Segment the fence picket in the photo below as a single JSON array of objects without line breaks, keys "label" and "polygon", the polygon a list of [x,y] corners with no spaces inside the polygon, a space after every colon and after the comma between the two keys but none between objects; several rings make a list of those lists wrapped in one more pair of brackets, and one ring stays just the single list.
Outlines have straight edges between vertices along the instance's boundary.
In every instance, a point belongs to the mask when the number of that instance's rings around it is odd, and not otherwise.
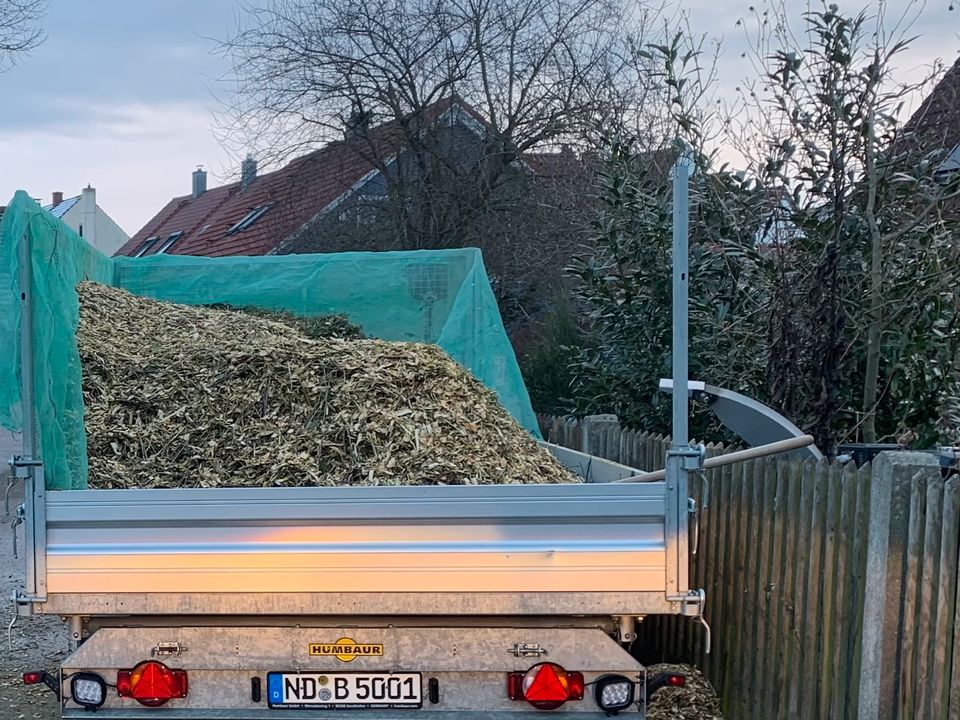
[{"label": "fence picket", "polygon": [[805,709],[809,707],[804,696],[805,644],[805,635],[804,630],[806,626],[807,588],[812,565],[809,554],[813,527],[814,484],[816,471],[815,467],[808,465],[803,468],[802,474],[796,549],[802,555],[796,567],[794,593],[795,600],[794,629],[795,636],[793,662],[791,666],[793,670],[790,676],[791,685],[787,716],[793,718],[805,717]]},{"label": "fence picket", "polygon": [[925,525],[926,491],[926,480],[918,477],[911,488],[908,534],[904,560],[905,570],[901,602],[901,621],[899,630],[901,669],[896,702],[900,720],[909,720],[914,717],[913,704],[916,693],[916,661],[918,595],[920,591],[920,577],[922,561],[923,532]]},{"label": "fence picket", "polygon": [[760,686],[756,690],[760,715],[771,719],[776,714],[774,690],[777,684],[777,675],[767,670],[772,667],[777,667],[777,639],[775,635],[776,619],[779,614],[780,597],[777,582],[777,571],[782,563],[782,538],[777,525],[777,519],[783,508],[782,490],[783,486],[779,465],[772,461],[765,461],[764,485],[767,490],[767,500],[762,511],[762,546],[764,550],[764,562],[759,580],[762,605],[762,617],[757,667]]},{"label": "fence picket", "polygon": [[953,630],[953,621],[957,599],[958,553],[960,546],[958,539],[960,512],[960,476],[955,476],[944,483],[943,490],[939,571],[937,575],[934,607],[935,613],[932,635],[934,646],[929,660],[933,681],[925,716],[934,719],[945,718],[949,702],[950,684],[950,664],[959,660],[952,657],[951,649]]},{"label": "fence picket", "polygon": [[832,543],[835,548],[835,570],[836,586],[831,627],[832,631],[832,654],[825,666],[827,677],[823,680],[829,688],[829,717],[844,718],[844,702],[846,694],[839,690],[845,683],[834,676],[838,668],[846,667],[846,651],[851,628],[848,619],[851,598],[855,581],[850,572],[855,515],[858,484],[858,473],[845,467],[837,474],[840,487],[839,515],[835,518],[837,523],[832,530]]},{"label": "fence picket", "polygon": [[841,467],[824,465],[821,479],[824,485],[825,505],[824,526],[821,534],[822,550],[820,602],[821,610],[818,621],[818,659],[817,664],[819,669],[817,717],[825,718],[829,716],[833,690],[832,681],[837,668],[832,663],[834,647],[839,645],[837,636],[841,630],[835,623],[834,608],[842,602],[842,588],[845,578],[838,573],[840,543],[836,542],[836,534],[840,519],[843,476]]},{"label": "fence picket", "polygon": [[[711,482],[711,504],[709,512],[709,520],[714,526],[716,530],[711,539],[716,548],[716,588],[713,601],[708,603],[708,619],[716,629],[729,627],[729,606],[728,590],[731,585],[729,581],[729,567],[732,551],[726,539],[730,537],[730,530],[732,519],[729,509],[731,505],[732,479],[733,467],[725,467],[718,470]],[[725,685],[724,659],[729,652],[727,632],[719,633],[714,637],[712,652],[708,662],[710,676],[719,694]]]},{"label": "fence picket", "polygon": [[931,701],[931,693],[939,690],[934,681],[935,673],[932,662],[934,640],[931,634],[934,614],[933,604],[936,582],[939,571],[943,491],[943,482],[940,477],[928,481],[925,502],[925,519],[920,573],[921,583],[919,590],[919,609],[917,617],[916,670],[917,690],[914,696],[914,716],[920,718],[930,717],[925,713]]},{"label": "fence picket", "polygon": [[[785,466],[785,478],[787,490],[787,506],[790,511],[783,522],[784,542],[784,564],[780,575],[781,611],[777,619],[776,632],[779,639],[780,651],[780,660],[777,666],[781,673],[784,668],[793,668],[797,658],[795,638],[797,603],[796,587],[797,569],[800,564],[797,549],[798,545],[797,536],[800,519],[799,513],[802,483],[803,465],[791,464]],[[778,710],[776,718],[790,718],[788,710],[791,689],[788,682],[781,677],[776,689],[776,703]]]},{"label": "fence picket", "polygon": [[765,480],[768,462],[765,458],[754,461],[753,466],[748,522],[748,541],[745,586],[745,604],[746,634],[741,636],[754,649],[743,664],[741,686],[744,690],[751,714],[756,715],[758,709],[756,704],[761,695],[757,690],[757,682],[762,679],[758,671],[759,649],[762,636],[759,631],[764,611],[762,593],[763,556],[767,553],[761,542],[767,491]]},{"label": "fence picket", "polygon": [[[865,466],[857,472],[856,505],[852,552],[853,571],[851,577],[853,584],[847,619],[850,629],[846,650],[847,664],[852,678],[860,678],[863,629],[863,611],[866,594],[865,580],[866,570],[871,483],[871,466]],[[851,683],[844,704],[845,716],[852,720],[858,716],[859,704],[859,683]]]},{"label": "fence picket", "polygon": [[726,585],[726,604],[729,609],[729,614],[726,631],[730,635],[725,639],[728,650],[724,655],[723,660],[724,694],[725,710],[729,714],[733,707],[728,704],[738,701],[740,689],[737,680],[736,671],[738,659],[733,645],[739,641],[742,609],[741,582],[742,543],[741,539],[742,529],[740,520],[744,513],[742,512],[745,471],[749,462],[732,468],[730,502],[728,506],[731,519],[730,526],[728,559]]}]

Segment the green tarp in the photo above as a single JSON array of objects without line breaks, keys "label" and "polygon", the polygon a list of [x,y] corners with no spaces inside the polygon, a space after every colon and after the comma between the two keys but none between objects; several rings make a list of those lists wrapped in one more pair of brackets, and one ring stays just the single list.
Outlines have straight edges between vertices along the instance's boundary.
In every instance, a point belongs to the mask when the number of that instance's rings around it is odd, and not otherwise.
[{"label": "green tarp", "polygon": [[7,207],[0,224],[0,426],[16,431],[22,428],[20,373],[20,244],[26,242],[31,256],[35,406],[41,453],[50,490],[86,488],[87,468],[80,365],[75,336],[79,310],[75,286],[84,279],[106,283],[152,298],[188,304],[225,303],[291,311],[300,314],[344,313],[368,335],[384,339],[436,343],[490,388],[521,425],[539,437],[536,421],[478,249],[215,258],[170,255],[108,259],[20,190]]}]

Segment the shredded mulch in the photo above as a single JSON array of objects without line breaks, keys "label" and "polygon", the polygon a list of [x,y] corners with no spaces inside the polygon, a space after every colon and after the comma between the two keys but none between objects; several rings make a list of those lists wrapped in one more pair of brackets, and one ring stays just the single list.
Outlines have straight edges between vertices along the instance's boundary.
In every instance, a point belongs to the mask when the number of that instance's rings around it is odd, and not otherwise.
[{"label": "shredded mulch", "polygon": [[687,677],[686,685],[682,687],[666,687],[659,690],[654,696],[647,711],[647,720],[723,720],[718,697],[708,680],[694,667],[687,665],[661,664],[646,667],[649,674],[664,672],[684,673]]},{"label": "shredded mulch", "polygon": [[561,483],[578,481],[504,411],[493,394],[436,346],[339,337],[316,338],[288,319],[282,322],[241,311],[158,302],[102,284],[79,284],[80,316],[78,343],[82,366],[90,487],[107,488]]}]

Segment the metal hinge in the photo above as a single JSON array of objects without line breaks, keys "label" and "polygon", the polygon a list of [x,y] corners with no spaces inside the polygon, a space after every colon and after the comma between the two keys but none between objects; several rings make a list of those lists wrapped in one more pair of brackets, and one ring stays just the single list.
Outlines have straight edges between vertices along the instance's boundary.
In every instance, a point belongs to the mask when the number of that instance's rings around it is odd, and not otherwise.
[{"label": "metal hinge", "polygon": [[44,463],[40,460],[30,459],[19,456],[13,456],[9,463],[13,469],[15,477],[23,479],[29,477],[31,468],[41,467]]}]

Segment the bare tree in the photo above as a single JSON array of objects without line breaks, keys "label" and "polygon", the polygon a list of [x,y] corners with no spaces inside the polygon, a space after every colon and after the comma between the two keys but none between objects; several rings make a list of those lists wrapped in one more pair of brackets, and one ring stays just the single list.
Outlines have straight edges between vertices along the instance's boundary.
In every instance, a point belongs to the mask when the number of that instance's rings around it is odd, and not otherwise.
[{"label": "bare tree", "polygon": [[0,72],[16,62],[17,56],[36,48],[45,38],[41,26],[41,19],[49,0],[0,0]]},{"label": "bare tree", "polygon": [[609,62],[631,24],[624,7],[616,0],[420,0],[277,0],[263,5],[246,4],[244,21],[235,36],[221,44],[220,51],[232,61],[235,90],[230,110],[241,143],[257,142],[261,150],[282,158],[337,136],[359,110],[374,119],[416,123],[418,114],[437,101],[455,94],[481,111],[507,152],[519,152],[573,133],[596,106],[598,91],[611,70]]},{"label": "bare tree", "polygon": [[[356,247],[355,241],[375,237],[380,248],[430,248],[480,245],[504,295],[513,296],[539,274],[558,278],[565,262],[586,235],[589,222],[589,181],[582,160],[597,126],[643,106],[643,88],[652,84],[637,53],[652,16],[621,0],[276,0],[247,3],[238,32],[219,47],[233,67],[224,138],[238,149],[253,148],[265,164],[275,163],[332,141],[342,141],[380,173],[386,184],[382,195],[361,219],[341,208],[347,224],[333,229],[328,221],[304,228],[300,238],[314,237],[316,248]],[[566,178],[539,178],[531,153],[564,149],[577,161],[568,164]],[[454,105],[473,109],[457,124],[441,111]],[[516,311],[523,315],[533,294],[521,292]]]},{"label": "bare tree", "polygon": [[[246,5],[246,19],[235,36],[221,45],[221,51],[232,61],[234,86],[225,136],[242,147],[253,145],[266,163],[280,160],[339,137],[345,129],[362,139],[365,127],[392,122],[391,138],[379,133],[353,145],[387,177],[398,208],[410,206],[411,196],[419,199],[414,211],[399,214],[396,230],[410,246],[456,240],[462,224],[482,210],[524,153],[538,148],[580,143],[591,123],[604,114],[611,78],[624,79],[629,38],[642,32],[643,16],[630,12],[617,0],[277,0],[265,5]],[[477,145],[459,162],[452,162],[449,141],[435,126],[437,104],[455,97],[478,111],[484,126]],[[399,146],[406,148],[407,171],[387,173]]]}]

